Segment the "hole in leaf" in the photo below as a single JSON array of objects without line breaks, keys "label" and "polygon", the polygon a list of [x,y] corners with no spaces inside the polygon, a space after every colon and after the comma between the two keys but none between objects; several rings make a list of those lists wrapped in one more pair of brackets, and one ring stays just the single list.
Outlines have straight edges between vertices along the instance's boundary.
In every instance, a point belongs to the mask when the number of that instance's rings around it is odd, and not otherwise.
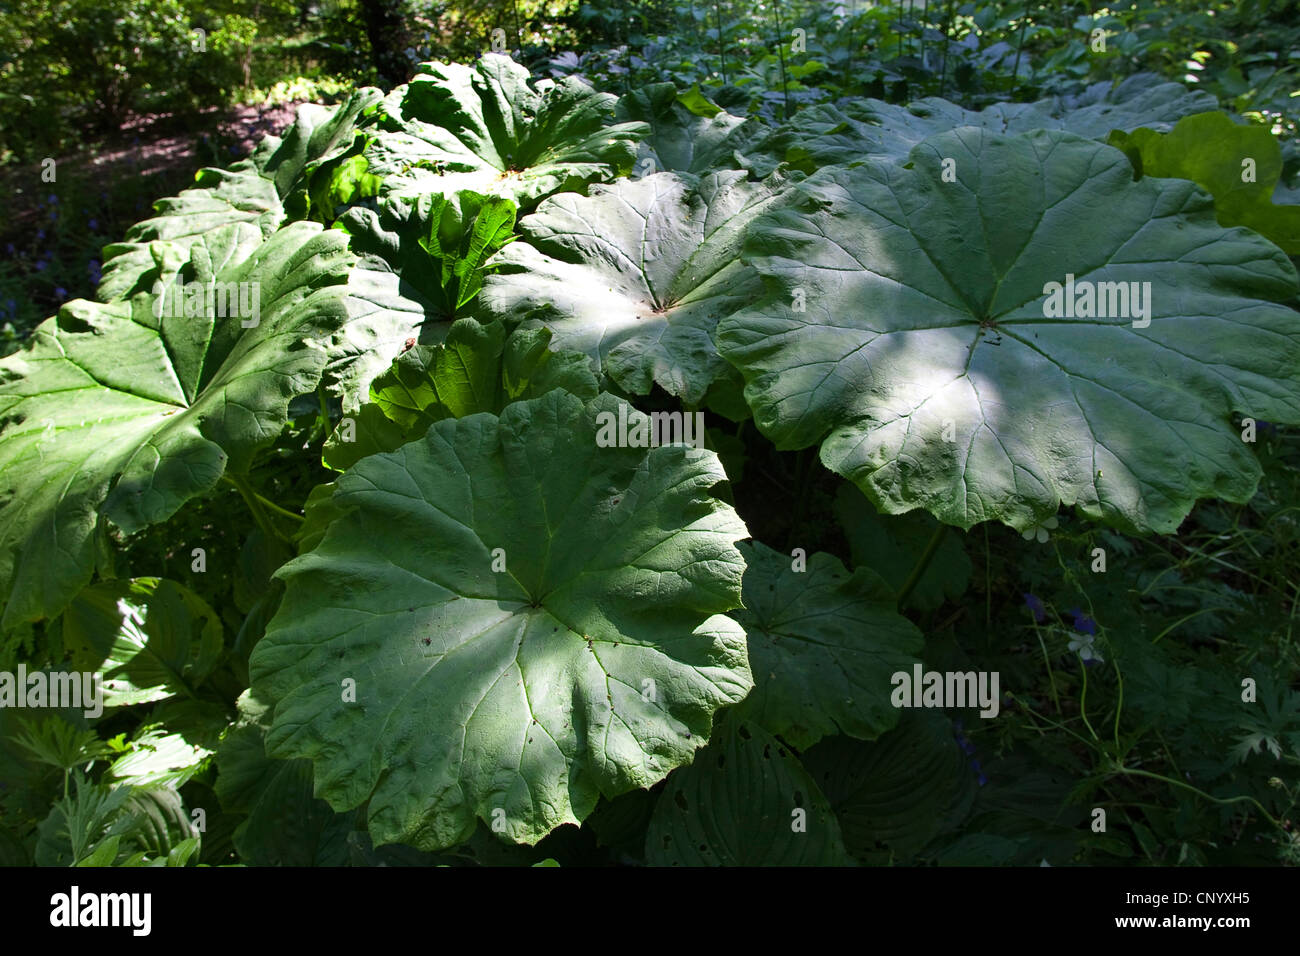
[{"label": "hole in leaf", "polygon": [[687,801],[681,791],[677,791],[674,796],[674,801],[681,810],[688,811],[689,809]]},{"label": "hole in leaf", "polygon": [[751,739],[751,735],[743,724],[739,729],[739,734],[743,739],[747,740]]}]

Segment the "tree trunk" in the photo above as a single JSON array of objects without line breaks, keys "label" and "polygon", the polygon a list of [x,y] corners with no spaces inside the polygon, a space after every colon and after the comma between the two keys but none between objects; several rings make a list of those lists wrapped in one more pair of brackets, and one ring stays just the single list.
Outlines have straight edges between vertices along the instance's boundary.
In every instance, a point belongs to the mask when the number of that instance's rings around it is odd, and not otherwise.
[{"label": "tree trunk", "polygon": [[409,67],[404,51],[410,46],[404,16],[404,0],[359,0],[371,51],[372,62],[381,79],[389,86],[398,85],[407,81]]}]

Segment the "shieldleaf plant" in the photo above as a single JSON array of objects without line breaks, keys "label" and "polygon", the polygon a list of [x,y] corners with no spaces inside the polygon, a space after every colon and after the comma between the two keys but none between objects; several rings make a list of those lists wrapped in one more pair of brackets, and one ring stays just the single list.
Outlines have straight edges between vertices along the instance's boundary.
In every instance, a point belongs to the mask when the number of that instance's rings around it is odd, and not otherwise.
[{"label": "shieldleaf plant", "polygon": [[[1292,569],[1300,560],[1300,320],[1292,211],[1298,161],[1279,51],[1291,33],[1222,34],[1228,8],[1161,21],[1162,3],[1068,22],[1016,4],[836,9],[794,1],[777,9],[693,8],[685,30],[651,39],[672,11],[584,9],[557,31],[544,10],[517,26],[518,54],[420,63],[407,82],[302,107],[293,126],[225,169],[207,169],[105,249],[96,299],[64,301],[0,362],[0,864],[70,866],[1296,865],[1300,738]],[[47,207],[74,207],[62,173],[48,184]],[[103,695],[74,702],[62,690],[85,675]],[[1080,38],[1097,23],[1114,49],[1093,51]],[[575,30],[583,55],[547,49]]]}]

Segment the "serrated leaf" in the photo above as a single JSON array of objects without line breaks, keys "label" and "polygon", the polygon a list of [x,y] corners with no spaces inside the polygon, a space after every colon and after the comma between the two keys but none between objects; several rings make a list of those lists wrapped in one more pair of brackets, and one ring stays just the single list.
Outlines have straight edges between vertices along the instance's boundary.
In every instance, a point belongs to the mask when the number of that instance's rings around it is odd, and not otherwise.
[{"label": "serrated leaf", "polygon": [[579,350],[591,356],[618,386],[634,394],[647,394],[655,384],[694,407],[726,368],[711,340],[718,321],[762,293],[758,276],[737,259],[746,227],[779,193],[785,181],[776,176],[763,183],[747,183],[745,172],[731,171],[697,177],[669,172],[592,188],[589,196],[561,195],[548,200],[518,224],[523,240],[510,245],[493,261],[498,271],[485,281],[479,306],[486,314],[506,320],[538,319],[555,333],[555,348]]},{"label": "serrated leaf", "polygon": [[344,103],[332,108],[307,103],[300,107],[295,122],[283,138],[266,137],[252,156],[225,169],[205,168],[196,173],[196,186],[155,203],[154,216],[129,228],[123,241],[105,247],[103,277],[96,294],[100,302],[124,301],[156,280],[165,284],[193,256],[193,245],[209,241],[214,233],[227,232],[239,251],[230,262],[241,261],[285,222],[287,213],[283,202],[294,192],[305,190],[305,177],[316,165],[333,157],[343,145],[350,144],[357,122],[380,98],[379,90],[368,88],[354,92]]},{"label": "serrated leaf", "polygon": [[[722,613],[738,604],[743,563],[733,543],[747,534],[736,513],[707,493],[724,476],[714,454],[682,447],[602,448],[596,444],[599,414],[618,415],[620,402],[604,394],[589,404],[559,389],[506,407],[499,418],[484,413],[435,423],[421,440],[363,460],[337,480],[334,500],[342,509],[317,547],[280,570],[287,589],[281,608],[249,661],[254,690],[277,703],[268,753],[314,760],[317,792],[340,811],[368,802],[369,830],[376,843],[403,842],[422,850],[452,846],[472,833],[476,818],[497,822],[515,842],[535,842],[562,823],[580,823],[599,798],[654,784],[704,744],[717,708],[741,700],[751,686],[741,629]],[[344,701],[347,679],[356,681],[356,703]],[[378,533],[384,540],[382,558],[372,549]]]},{"label": "serrated leaf", "polygon": [[702,175],[725,168],[746,169],[746,155],[768,131],[757,119],[734,116],[706,100],[695,88],[680,95],[673,83],[656,83],[631,91],[619,99],[617,114],[618,119],[647,123],[650,131],[641,142],[635,169],[643,175],[666,171],[685,172]]},{"label": "serrated leaf", "polygon": [[384,193],[410,196],[436,193],[449,196],[464,189],[512,199],[521,209],[531,209],[541,199],[557,191],[581,189],[592,182],[611,179],[630,170],[637,141],[647,128],[639,123],[609,124],[618,97],[597,92],[578,78],[568,77],[557,83],[532,83],[528,71],[508,57],[487,53],[471,66],[443,62],[422,63],[411,83],[395,90],[384,101],[385,116],[366,151],[372,172],[384,178]]},{"label": "serrated leaf", "polygon": [[[1282,252],[1255,234],[1218,227],[1208,197],[1188,181],[1147,179],[1134,183],[1127,160],[1112,148],[1053,130],[1008,137],[966,128],[938,136],[913,149],[908,165],[879,163],[830,168],[797,185],[791,202],[754,223],[745,256],[769,281],[772,292],[754,307],[720,319],[716,341],[722,354],[742,371],[757,427],[783,450],[820,444],[822,464],[856,483],[881,511],[898,514],[921,506],[943,522],[967,529],[982,520],[1000,520],[1024,532],[1068,505],[1126,531],[1174,531],[1199,497],[1249,500],[1261,468],[1229,420],[1234,410],[1271,421],[1300,421],[1300,330],[1293,310],[1277,303],[1297,293],[1296,270]],[[1074,318],[1050,314],[1051,283],[1068,284],[1071,277],[1092,283],[1142,283],[1143,314],[1124,309],[1115,288],[1104,317]],[[794,289],[804,290],[806,312],[793,312]],[[945,159],[954,159],[955,180],[944,182]]]},{"label": "serrated leaf", "polygon": [[284,425],[291,397],[314,391],[328,357],[321,342],[354,317],[344,282],[353,263],[343,233],[297,222],[280,230],[245,261],[220,271],[210,260],[195,258],[211,281],[234,284],[260,297],[256,327],[242,327],[252,317],[207,315],[184,317],[142,295],[129,302],[104,304],[75,300],[37,328],[25,350],[0,360],[0,592],[5,625],[56,615],[89,579],[94,561],[94,535],[104,518],[128,534],[168,518],[188,500],[213,488],[227,467],[246,472],[254,453],[274,439]]}]

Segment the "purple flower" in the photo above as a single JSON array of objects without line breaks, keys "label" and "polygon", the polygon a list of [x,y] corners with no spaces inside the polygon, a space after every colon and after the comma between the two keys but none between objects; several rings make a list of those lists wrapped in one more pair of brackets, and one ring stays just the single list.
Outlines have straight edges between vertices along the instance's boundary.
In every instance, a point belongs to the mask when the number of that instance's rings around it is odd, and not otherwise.
[{"label": "purple flower", "polygon": [[35,263],[35,270],[39,272],[44,271],[48,263],[44,260],[40,260]]},{"label": "purple flower", "polygon": [[48,202],[53,205],[58,205],[58,199],[57,195],[52,193],[48,198]]},{"label": "purple flower", "polygon": [[1037,596],[1030,593],[1024,593],[1023,596],[1025,602],[1032,612],[1037,623],[1041,623],[1045,621],[1047,617],[1046,611],[1042,602]]},{"label": "purple flower", "polygon": [[67,298],[67,291],[62,287],[56,287],[54,290],[54,294],[57,301],[61,302]]},{"label": "purple flower", "polygon": [[39,229],[37,232],[36,237],[38,241],[44,241],[46,237],[45,229]]},{"label": "purple flower", "polygon": [[101,267],[98,261],[93,259],[88,261],[87,267],[91,282],[95,285],[99,284],[101,277]]},{"label": "purple flower", "polygon": [[1073,624],[1076,631],[1092,635],[1096,635],[1097,631],[1096,622],[1085,614],[1078,608],[1072,608],[1069,613],[1074,617]]},{"label": "purple flower", "polygon": [[87,223],[88,229],[93,232],[97,231],[98,227],[97,219],[91,217]]}]

